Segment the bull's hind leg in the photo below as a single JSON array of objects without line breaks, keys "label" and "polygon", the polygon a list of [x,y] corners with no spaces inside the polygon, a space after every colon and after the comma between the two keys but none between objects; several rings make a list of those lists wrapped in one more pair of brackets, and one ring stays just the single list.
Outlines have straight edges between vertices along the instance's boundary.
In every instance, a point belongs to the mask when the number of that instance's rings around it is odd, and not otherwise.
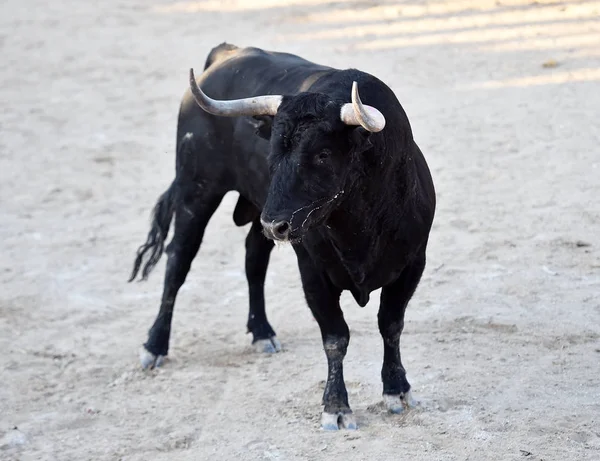
[{"label": "bull's hind leg", "polygon": [[417,287],[425,267],[425,254],[407,266],[399,278],[393,283],[382,289],[380,309],[378,315],[378,323],[384,346],[384,355],[381,375],[383,384],[383,399],[389,411],[393,413],[401,413],[405,407],[413,407],[418,404],[413,398],[410,391],[411,387],[406,377],[406,372],[401,360],[400,347],[400,339],[404,325],[405,310]]},{"label": "bull's hind leg", "polygon": [[253,342],[258,352],[272,353],[281,351],[281,345],[267,319],[265,308],[264,284],[271,251],[275,244],[263,235],[259,217],[253,221],[246,239],[246,251],[245,268],[249,289],[249,314],[247,326],[249,332],[253,333]]},{"label": "bull's hind leg", "polygon": [[143,348],[140,359],[143,368],[152,368],[160,365],[163,359],[168,354],[172,316],[177,293],[184,282],[201,244],[205,229],[211,217],[218,207],[224,194],[216,193],[210,195],[197,196],[190,198],[183,197],[182,203],[176,203],[174,234],[173,238],[166,251],[168,256],[163,292],[159,313],[153,325],[149,331],[148,339]]}]

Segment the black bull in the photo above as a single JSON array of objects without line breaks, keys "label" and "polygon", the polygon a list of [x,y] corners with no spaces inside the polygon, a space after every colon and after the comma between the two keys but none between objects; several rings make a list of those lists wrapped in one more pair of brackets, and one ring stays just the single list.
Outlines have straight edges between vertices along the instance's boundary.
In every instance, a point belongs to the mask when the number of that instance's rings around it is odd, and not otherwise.
[{"label": "black bull", "polygon": [[[339,303],[342,290],[349,290],[359,305],[365,307],[371,292],[382,287],[378,323],[384,347],[382,372],[383,396],[389,410],[396,413],[413,404],[399,346],[406,308],[425,269],[426,248],[435,210],[435,192],[428,166],[415,141],[405,112],[392,91],[377,78],[355,69],[339,70],[314,64],[294,55],[223,44],[213,49],[197,82],[205,93],[218,101],[272,95],[258,102],[259,111],[239,108],[211,108],[205,103],[194,79],[182,100],[178,121],[176,179],[158,201],[147,242],[139,248],[131,280],[143,265],[142,275],[145,279],[162,254],[173,214],[175,218],[174,235],[166,250],[168,257],[161,307],[142,352],[143,367],[157,366],[168,351],[171,321],[176,296],[200,247],[207,223],[228,191],[237,191],[240,195],[232,217],[238,226],[252,223],[246,239],[245,269],[249,288],[248,331],[253,333],[253,342],[264,352],[278,352],[281,346],[265,314],[264,281],[274,239],[289,241],[296,253],[306,300],[320,327],[329,370],[323,400],[322,426],[327,429],[356,428],[343,377],[343,362],[349,341],[349,330]],[[365,123],[350,101],[354,81],[364,103],[379,122]]]}]

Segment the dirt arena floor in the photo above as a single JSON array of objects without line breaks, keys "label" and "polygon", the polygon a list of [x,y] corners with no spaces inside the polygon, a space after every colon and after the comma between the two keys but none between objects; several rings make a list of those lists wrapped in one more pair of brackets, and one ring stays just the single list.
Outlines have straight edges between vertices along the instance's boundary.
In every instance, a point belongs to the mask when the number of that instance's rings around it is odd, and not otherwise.
[{"label": "dirt arena floor", "polygon": [[[455,0],[404,1],[279,0],[225,1],[108,0],[103,2],[5,0],[0,7],[0,248],[0,460],[8,460],[426,460],[600,460],[600,1]],[[237,194],[229,194],[209,225],[203,246],[176,304],[170,358],[159,370],[141,371],[137,353],[158,310],[165,257],[147,282],[127,284],[136,247],[145,240],[151,208],[173,178],[176,116],[190,66],[200,70],[210,49],[221,42],[292,52],[336,68],[357,67],[378,76],[393,88],[408,114],[417,140],[432,169],[439,201],[424,278],[408,310],[403,345],[404,362],[420,408],[393,417],[382,410],[380,374],[382,346],[376,323],[378,294],[361,310],[347,293],[342,299],[352,336],[344,371],[359,430],[327,433],[319,430],[320,402],[327,367],[317,326],[304,302],[293,250],[286,246],[274,250],[266,287],[269,317],[285,349],[277,355],[257,355],[246,332],[247,291],[243,267],[245,228],[236,228],[231,217]]]}]

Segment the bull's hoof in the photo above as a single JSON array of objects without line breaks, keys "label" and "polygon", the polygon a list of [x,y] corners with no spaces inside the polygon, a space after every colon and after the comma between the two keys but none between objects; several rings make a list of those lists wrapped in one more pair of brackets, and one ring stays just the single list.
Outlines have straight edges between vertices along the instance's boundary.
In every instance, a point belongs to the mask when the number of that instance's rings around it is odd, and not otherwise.
[{"label": "bull's hoof", "polygon": [[267,339],[263,339],[257,340],[254,343],[255,350],[259,353],[271,354],[279,352],[283,349],[280,342],[276,336],[272,337]]},{"label": "bull's hoof", "polygon": [[414,408],[419,405],[419,402],[413,398],[411,391],[409,391],[403,394],[396,395],[384,394],[383,399],[388,411],[394,414],[400,414],[406,409]]},{"label": "bull's hoof", "polygon": [[155,368],[159,367],[163,364],[165,356],[159,355],[155,355],[150,352],[143,346],[140,351],[140,362],[142,369],[146,370]]},{"label": "bull's hoof", "polygon": [[340,412],[336,413],[331,413],[323,412],[321,420],[321,428],[326,431],[336,431],[340,429],[353,430],[357,430],[357,425],[355,417],[352,413],[344,413]]}]

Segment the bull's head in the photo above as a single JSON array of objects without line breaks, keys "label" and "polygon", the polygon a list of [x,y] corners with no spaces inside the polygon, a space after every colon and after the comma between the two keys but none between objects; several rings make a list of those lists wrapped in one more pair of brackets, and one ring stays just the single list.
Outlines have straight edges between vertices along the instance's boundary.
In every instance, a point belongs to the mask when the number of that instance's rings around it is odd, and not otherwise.
[{"label": "bull's head", "polygon": [[351,103],[342,103],[334,101],[324,94],[314,93],[303,93],[293,96],[270,95],[236,100],[217,101],[206,96],[198,86],[192,69],[190,75],[190,86],[196,101],[204,110],[214,115],[231,116],[254,116],[261,124],[258,134],[269,140],[271,148],[268,159],[271,176],[271,182],[266,202],[262,211],[261,220],[266,235],[274,240],[285,241],[299,239],[308,230],[324,222],[330,214],[341,202],[352,179],[352,172],[355,167],[353,160],[369,147],[368,134],[383,130],[386,118],[376,108],[362,104],[359,96],[357,82],[352,83]]}]

